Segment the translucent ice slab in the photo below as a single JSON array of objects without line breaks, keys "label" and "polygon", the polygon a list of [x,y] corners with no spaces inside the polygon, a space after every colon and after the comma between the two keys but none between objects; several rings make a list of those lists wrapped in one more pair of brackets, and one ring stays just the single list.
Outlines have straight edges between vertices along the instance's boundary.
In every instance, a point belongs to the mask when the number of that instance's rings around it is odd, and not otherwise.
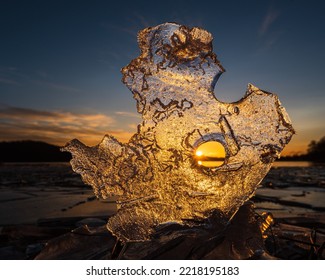
[{"label": "translucent ice slab", "polygon": [[65,146],[64,150],[72,153],[73,157],[71,163],[75,172],[81,174],[84,182],[92,186],[96,195],[105,198],[110,194],[118,195],[118,213],[108,220],[108,229],[122,241],[149,239],[156,226],[168,222],[187,224],[204,220],[212,216],[218,217],[220,225],[225,225],[232,217],[243,203],[253,196],[256,189],[284,147],[290,140],[294,132],[289,117],[275,94],[263,91],[249,83],[245,96],[240,101],[233,103],[224,103],[217,100],[213,93],[216,81],[224,70],[212,49],[212,34],[200,28],[189,28],[173,23],[168,23],[145,29],[139,32],[138,38],[141,54],[122,69],[123,81],[132,92],[137,102],[137,110],[142,116],[142,123],[138,126],[138,130],[126,145],[111,136],[106,136],[98,146],[88,147],[77,140],[73,140]]}]

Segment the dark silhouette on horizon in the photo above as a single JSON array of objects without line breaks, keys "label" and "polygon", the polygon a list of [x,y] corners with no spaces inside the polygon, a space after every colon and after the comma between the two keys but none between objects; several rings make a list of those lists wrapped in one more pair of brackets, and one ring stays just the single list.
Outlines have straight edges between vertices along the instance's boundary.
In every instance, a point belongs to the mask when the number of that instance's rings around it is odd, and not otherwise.
[{"label": "dark silhouette on horizon", "polygon": [[279,160],[282,161],[302,161],[319,162],[324,163],[325,161],[325,136],[323,136],[318,142],[314,140],[311,141],[308,146],[307,153],[281,157]]},{"label": "dark silhouette on horizon", "polygon": [[71,157],[70,153],[60,151],[60,147],[50,144],[44,142],[36,141],[27,140],[23,141],[0,142],[0,162],[65,162],[70,161]]},{"label": "dark silhouette on horizon", "polygon": [[312,140],[308,146],[308,150],[307,155],[310,161],[323,162],[325,161],[325,136],[324,136],[318,141],[319,142]]}]

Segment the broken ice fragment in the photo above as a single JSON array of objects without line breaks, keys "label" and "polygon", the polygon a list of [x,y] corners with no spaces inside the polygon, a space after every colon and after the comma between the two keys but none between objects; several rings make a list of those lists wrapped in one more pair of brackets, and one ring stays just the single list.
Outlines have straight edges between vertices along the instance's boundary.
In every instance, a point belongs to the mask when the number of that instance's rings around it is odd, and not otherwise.
[{"label": "broken ice fragment", "polygon": [[[108,220],[108,229],[122,241],[149,239],[159,224],[170,222],[189,224],[208,218],[213,214],[219,216],[219,223],[225,225],[233,216],[242,204],[252,196],[260,182],[270,169],[271,165],[291,138],[294,132],[289,117],[275,94],[269,93],[249,84],[245,97],[236,103],[222,103],[214,97],[213,90],[216,82],[224,70],[212,50],[212,34],[200,28],[190,28],[173,23],[167,23],[139,31],[138,39],[141,55],[122,69],[123,81],[132,92],[143,120],[138,127],[138,132],[124,145],[111,136],[105,136],[102,142],[94,147],[88,147],[74,139],[63,148],[74,155],[71,163],[74,170],[82,176],[84,182],[92,186],[96,195],[105,198],[111,194],[118,195],[118,213]],[[207,148],[210,142],[213,148]]]}]

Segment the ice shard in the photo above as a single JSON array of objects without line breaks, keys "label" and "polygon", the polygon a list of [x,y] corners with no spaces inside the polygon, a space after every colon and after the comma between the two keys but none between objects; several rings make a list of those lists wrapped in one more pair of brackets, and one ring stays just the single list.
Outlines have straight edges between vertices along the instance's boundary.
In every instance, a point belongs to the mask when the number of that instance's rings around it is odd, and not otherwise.
[{"label": "ice shard", "polygon": [[168,222],[188,224],[217,216],[220,224],[225,226],[242,204],[250,198],[284,147],[290,140],[294,132],[290,119],[276,95],[262,90],[249,83],[245,96],[236,103],[224,103],[215,98],[213,90],[217,80],[224,70],[212,49],[212,34],[198,27],[190,28],[174,23],[166,23],[153,27],[147,28],[139,32],[138,39],[141,54],[122,69],[123,81],[132,92],[137,102],[137,110],[142,116],[142,123],[138,125],[138,130],[125,145],[107,134],[99,145],[92,147],[86,146],[77,140],[72,140],[63,149],[72,153],[73,158],[71,162],[74,171],[81,174],[84,182],[92,186],[96,195],[102,199],[112,194],[117,195],[118,213],[108,220],[107,228],[122,241],[146,240],[150,238],[158,225]]}]

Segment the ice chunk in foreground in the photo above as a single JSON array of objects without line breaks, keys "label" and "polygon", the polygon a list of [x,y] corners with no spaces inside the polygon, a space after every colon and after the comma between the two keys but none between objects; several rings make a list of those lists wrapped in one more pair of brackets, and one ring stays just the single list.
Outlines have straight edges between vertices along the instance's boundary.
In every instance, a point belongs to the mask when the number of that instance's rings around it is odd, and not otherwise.
[{"label": "ice chunk in foreground", "polygon": [[224,70],[212,49],[212,34],[200,28],[190,28],[173,23],[167,23],[140,31],[138,37],[141,54],[122,69],[123,81],[132,92],[137,102],[137,110],[142,116],[143,121],[138,127],[138,132],[124,145],[111,136],[105,136],[102,142],[94,147],[88,147],[77,140],[73,140],[65,146],[64,150],[72,153],[73,157],[71,163],[75,172],[81,174],[84,182],[92,186],[96,195],[105,198],[112,193],[118,196],[118,213],[108,220],[108,229],[122,241],[148,240],[157,226],[163,223],[170,222],[189,224],[211,217],[217,217],[221,226],[227,223],[243,203],[250,198],[284,147],[290,140],[294,132],[289,117],[275,94],[269,93],[249,84],[244,98],[234,103],[222,103],[214,97],[213,90],[217,80]]}]

